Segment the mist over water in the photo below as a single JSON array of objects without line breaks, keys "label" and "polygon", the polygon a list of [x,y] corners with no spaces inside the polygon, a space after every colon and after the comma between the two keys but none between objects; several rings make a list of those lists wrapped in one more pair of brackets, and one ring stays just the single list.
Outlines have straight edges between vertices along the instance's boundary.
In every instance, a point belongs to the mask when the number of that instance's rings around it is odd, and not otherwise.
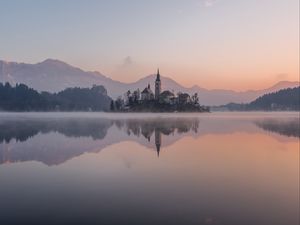
[{"label": "mist over water", "polygon": [[1,224],[63,224],[67,223],[102,224],[259,224],[297,225],[299,221],[299,149],[300,125],[298,112],[280,113],[256,113],[158,114],[80,113],[0,113],[0,198]]}]

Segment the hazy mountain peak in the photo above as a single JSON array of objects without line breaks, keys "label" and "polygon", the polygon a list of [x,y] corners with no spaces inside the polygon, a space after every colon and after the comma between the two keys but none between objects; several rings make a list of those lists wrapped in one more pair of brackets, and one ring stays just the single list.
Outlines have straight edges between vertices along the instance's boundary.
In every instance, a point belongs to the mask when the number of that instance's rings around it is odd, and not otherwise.
[{"label": "hazy mountain peak", "polygon": [[279,82],[272,86],[273,87],[283,87],[291,85],[299,85],[300,84],[299,81],[279,81]]},{"label": "hazy mountain peak", "polygon": [[0,60],[0,65],[6,65],[6,66],[14,64],[19,64],[19,63],[7,61],[5,60]]},{"label": "hazy mountain peak", "polygon": [[66,64],[66,63],[62,61],[57,59],[48,58],[46,59],[42,62],[49,63],[61,63]]},{"label": "hazy mountain peak", "polygon": [[49,58],[45,60],[37,64],[53,65],[60,66],[62,65],[64,66],[68,66],[72,67],[70,65],[62,61],[55,59],[54,59]]},{"label": "hazy mountain peak", "polygon": [[4,60],[0,60],[0,64],[8,64],[9,62]]}]

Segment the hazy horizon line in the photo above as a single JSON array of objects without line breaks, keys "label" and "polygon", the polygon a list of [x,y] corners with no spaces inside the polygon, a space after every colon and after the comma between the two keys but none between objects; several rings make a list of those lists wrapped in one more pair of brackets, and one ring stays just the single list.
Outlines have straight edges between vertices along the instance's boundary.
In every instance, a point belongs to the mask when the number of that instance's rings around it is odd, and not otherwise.
[{"label": "hazy horizon line", "polygon": [[[4,60],[5,59],[0,59],[0,61],[7,63],[11,63],[24,64],[34,65],[42,63],[48,61],[54,61],[65,64],[76,69],[78,69],[84,72],[93,73],[97,73],[107,78],[124,84],[128,84],[137,83],[137,82],[150,76],[156,75],[156,73],[152,73],[147,75],[143,75],[138,78],[138,79],[131,82],[126,82],[119,80],[113,78],[107,74],[103,74],[103,73],[97,70],[90,70],[84,69],[71,63],[61,60],[57,58],[45,58],[44,60],[35,62],[35,63],[31,62],[27,62],[23,61],[21,62]],[[270,86],[267,86],[263,88],[259,89],[254,89],[238,90],[222,88],[206,88],[197,84],[195,84],[191,86],[186,86],[182,84],[175,79],[169,76],[164,75],[160,75],[166,79],[170,79],[178,84],[183,87],[188,89],[196,87],[204,89],[211,91],[218,90],[229,91],[233,91],[239,93],[253,91],[258,91],[268,89],[282,82],[286,82],[299,83],[299,87],[300,85],[300,80],[280,80],[274,83]]]}]

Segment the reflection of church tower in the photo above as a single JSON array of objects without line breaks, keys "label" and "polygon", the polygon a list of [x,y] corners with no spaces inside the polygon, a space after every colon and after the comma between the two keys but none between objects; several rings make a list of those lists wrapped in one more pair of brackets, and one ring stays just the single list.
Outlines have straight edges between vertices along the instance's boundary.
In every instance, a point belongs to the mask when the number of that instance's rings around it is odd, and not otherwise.
[{"label": "reflection of church tower", "polygon": [[10,163],[10,152],[11,148],[9,143],[7,143],[4,139],[4,142],[2,144],[2,153],[1,150],[1,146],[0,149],[0,153],[1,155],[0,160],[0,164],[3,164]]},{"label": "reflection of church tower", "polygon": [[159,156],[161,144],[161,134],[160,130],[156,128],[155,131],[155,142],[158,158]]},{"label": "reflection of church tower", "polygon": [[159,100],[159,96],[161,92],[161,83],[159,70],[158,68],[157,75],[155,82],[155,99],[158,100]]}]

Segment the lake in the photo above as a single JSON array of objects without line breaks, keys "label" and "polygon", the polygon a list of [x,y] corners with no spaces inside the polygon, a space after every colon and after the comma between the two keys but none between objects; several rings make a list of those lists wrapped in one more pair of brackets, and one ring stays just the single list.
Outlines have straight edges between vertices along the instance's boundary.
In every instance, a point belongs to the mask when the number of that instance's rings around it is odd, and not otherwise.
[{"label": "lake", "polygon": [[256,113],[159,114],[120,114],[90,113],[0,113],[0,224],[16,224],[138,224],[174,224],[267,225],[299,225],[299,145],[300,129],[298,112],[280,113]]}]

